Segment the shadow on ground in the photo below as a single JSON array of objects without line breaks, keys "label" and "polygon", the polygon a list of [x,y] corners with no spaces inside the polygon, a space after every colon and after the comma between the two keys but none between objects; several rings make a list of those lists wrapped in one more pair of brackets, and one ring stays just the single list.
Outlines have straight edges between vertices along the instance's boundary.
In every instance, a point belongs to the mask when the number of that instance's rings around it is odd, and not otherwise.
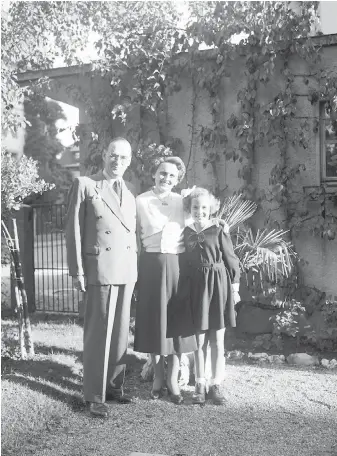
[{"label": "shadow on ground", "polygon": [[77,410],[83,408],[82,389],[82,379],[73,366],[65,365],[47,358],[41,359],[38,354],[33,360],[24,360],[2,359],[2,377],[10,382],[20,384],[30,389],[44,394],[54,399],[68,404],[73,410]]},{"label": "shadow on ground", "polygon": [[[74,411],[83,409],[85,404],[82,395],[82,352],[74,350],[52,346],[39,345],[35,344],[35,350],[36,356],[32,359],[24,360],[3,356],[1,369],[3,378],[11,382],[20,384],[30,389],[44,394],[54,399],[68,404]],[[137,373],[135,380],[139,382],[140,374],[142,366],[146,358],[129,350],[124,359],[127,366],[126,373],[126,384],[130,375]]]}]

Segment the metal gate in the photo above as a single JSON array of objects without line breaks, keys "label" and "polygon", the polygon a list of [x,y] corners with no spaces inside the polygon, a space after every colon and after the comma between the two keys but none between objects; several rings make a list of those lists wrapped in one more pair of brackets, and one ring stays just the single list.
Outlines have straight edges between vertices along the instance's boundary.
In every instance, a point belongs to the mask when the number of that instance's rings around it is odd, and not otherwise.
[{"label": "metal gate", "polygon": [[45,205],[33,205],[33,252],[34,274],[34,289],[35,305],[36,311],[51,312],[77,313],[79,310],[79,302],[82,298],[82,294],[73,288],[73,281],[68,272],[64,231],[65,204],[47,204]]}]

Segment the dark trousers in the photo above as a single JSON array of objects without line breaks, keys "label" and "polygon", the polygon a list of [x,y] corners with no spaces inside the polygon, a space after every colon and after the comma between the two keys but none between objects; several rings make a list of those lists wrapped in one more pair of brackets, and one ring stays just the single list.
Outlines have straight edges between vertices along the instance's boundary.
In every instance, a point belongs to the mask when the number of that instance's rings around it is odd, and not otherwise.
[{"label": "dark trousers", "polygon": [[127,350],[130,318],[130,307],[134,283],[123,285],[107,285],[101,286],[87,285],[84,319],[83,374],[83,382],[84,400],[92,402],[105,402],[106,391],[111,387],[120,388],[124,385],[125,365],[123,361]]}]

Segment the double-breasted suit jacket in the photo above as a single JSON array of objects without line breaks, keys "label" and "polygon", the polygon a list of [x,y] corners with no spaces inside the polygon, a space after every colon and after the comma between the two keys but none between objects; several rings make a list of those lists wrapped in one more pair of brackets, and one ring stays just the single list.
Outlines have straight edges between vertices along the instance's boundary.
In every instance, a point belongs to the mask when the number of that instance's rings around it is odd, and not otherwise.
[{"label": "double-breasted suit jacket", "polygon": [[68,198],[69,202],[67,214],[66,232],[68,265],[70,275],[75,276],[79,274],[85,274],[88,284],[98,285],[135,283],[137,279],[137,248],[135,230],[136,232],[136,205],[134,196],[128,188],[129,184],[122,181],[122,200],[121,205],[102,172],[93,175],[80,177],[75,180]]},{"label": "double-breasted suit jacket", "polygon": [[66,221],[66,236],[68,267],[71,276],[84,275],[87,283],[86,292],[84,318],[83,373],[84,399],[90,402],[105,402],[107,388],[119,388],[123,387],[125,368],[124,359],[128,343],[131,297],[137,277],[136,210],[135,197],[129,189],[130,185],[121,180],[122,197],[121,202],[102,172],[94,175],[75,179],[69,194]]}]

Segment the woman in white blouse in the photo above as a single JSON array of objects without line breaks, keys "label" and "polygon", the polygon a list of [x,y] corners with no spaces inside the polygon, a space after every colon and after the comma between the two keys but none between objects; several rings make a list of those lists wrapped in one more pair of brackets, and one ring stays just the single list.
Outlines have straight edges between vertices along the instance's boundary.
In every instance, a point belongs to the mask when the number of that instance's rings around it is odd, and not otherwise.
[{"label": "woman in white blouse", "polygon": [[153,173],[155,184],[152,189],[136,197],[137,211],[138,235],[140,240],[141,250],[139,262],[139,276],[138,280],[139,300],[136,311],[135,336],[135,350],[140,352],[151,353],[154,367],[154,379],[151,396],[154,400],[163,396],[165,383],[164,370],[164,357],[167,356],[168,370],[166,382],[170,400],[177,404],[183,403],[178,384],[179,360],[178,354],[196,350],[196,341],[195,336],[172,338],[166,338],[167,324],[167,309],[174,298],[178,288],[180,254],[184,252],[183,238],[182,234],[185,226],[182,196],[171,191],[184,177],[186,169],[184,164],[179,157],[166,157],[160,159]]}]

